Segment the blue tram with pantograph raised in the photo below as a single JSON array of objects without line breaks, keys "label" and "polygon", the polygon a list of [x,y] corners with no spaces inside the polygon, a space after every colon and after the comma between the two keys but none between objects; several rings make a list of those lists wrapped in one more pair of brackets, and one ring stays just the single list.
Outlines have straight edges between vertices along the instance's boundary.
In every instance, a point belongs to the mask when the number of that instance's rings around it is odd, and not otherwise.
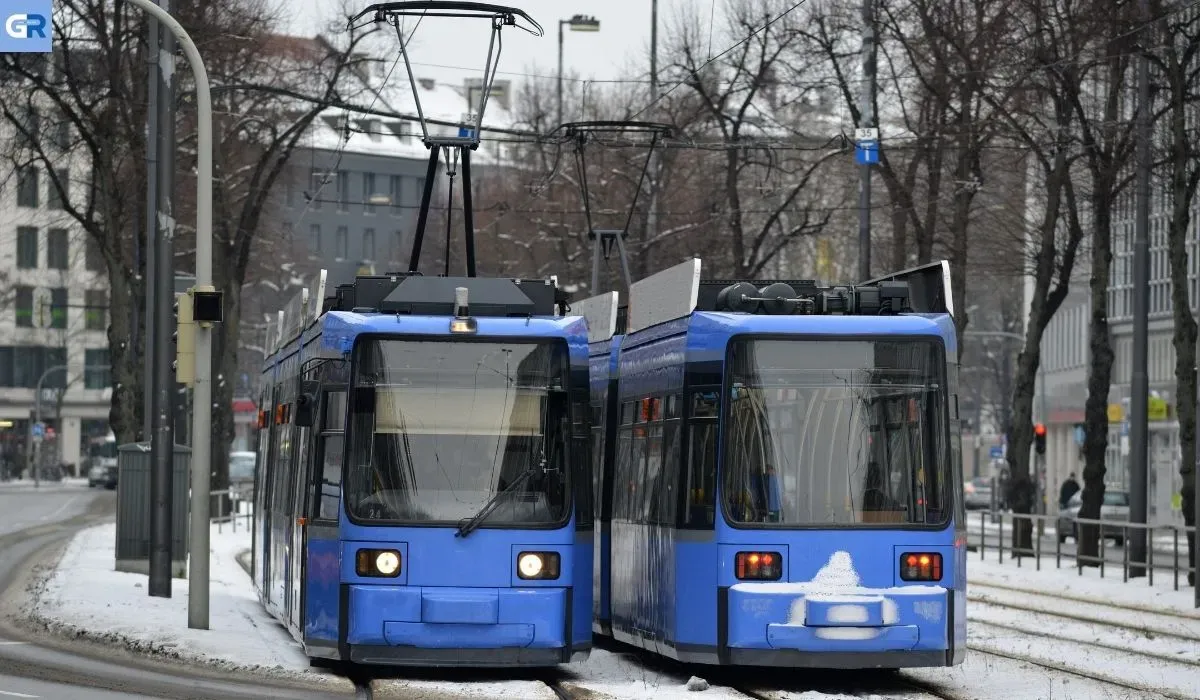
[{"label": "blue tram with pantograph raised", "polygon": [[263,605],[290,630],[311,658],[363,663],[432,666],[558,665],[591,648],[593,549],[588,419],[587,327],[582,317],[560,315],[566,300],[551,280],[426,277],[411,272],[357,277],[325,300],[322,281],[311,296],[306,289],[280,316],[276,341],[264,367],[259,419],[253,577]]},{"label": "blue tram with pantograph raised", "polygon": [[947,265],[941,262],[856,286],[822,287],[811,281],[701,281],[697,259],[632,284],[625,328],[616,325],[616,292],[573,304],[595,330],[590,344],[594,433],[597,562],[593,594],[596,632],[680,661],[722,665],[875,668],[954,665],[964,660],[966,571],[956,344]]}]

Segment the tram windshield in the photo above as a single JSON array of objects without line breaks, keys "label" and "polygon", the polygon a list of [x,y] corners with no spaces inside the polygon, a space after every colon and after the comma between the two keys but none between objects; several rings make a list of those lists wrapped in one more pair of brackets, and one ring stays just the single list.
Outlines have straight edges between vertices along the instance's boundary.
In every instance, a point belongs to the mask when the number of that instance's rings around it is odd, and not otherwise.
[{"label": "tram windshield", "polygon": [[731,395],[725,428],[722,487],[726,514],[734,523],[785,526],[925,525],[942,524],[948,521],[949,439],[945,408],[944,360],[938,345],[928,340],[743,340],[731,342],[727,366]]},{"label": "tram windshield", "polygon": [[536,342],[416,341],[381,339],[361,342],[356,355],[355,390],[348,438],[350,442],[345,501],[350,516],[358,520],[458,524],[487,510],[480,524],[528,525],[556,523],[565,519],[568,504],[567,453],[569,425],[567,346],[562,341]]}]

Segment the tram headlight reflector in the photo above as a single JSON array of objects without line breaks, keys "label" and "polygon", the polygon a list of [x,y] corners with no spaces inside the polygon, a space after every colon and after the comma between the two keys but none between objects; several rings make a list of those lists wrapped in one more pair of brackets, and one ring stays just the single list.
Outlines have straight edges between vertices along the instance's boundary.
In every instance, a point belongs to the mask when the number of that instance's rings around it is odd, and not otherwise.
[{"label": "tram headlight reflector", "polygon": [[941,554],[935,553],[912,552],[902,554],[900,558],[900,578],[905,581],[938,581],[942,579],[943,573],[943,562]]},{"label": "tram headlight reflector", "polygon": [[560,568],[560,555],[556,552],[521,552],[517,558],[517,571],[519,578],[526,580],[553,580],[559,578]]},{"label": "tram headlight reflector", "polygon": [[402,562],[400,552],[395,550],[361,549],[356,552],[356,572],[359,576],[372,577],[395,577],[400,574]]},{"label": "tram headlight reflector", "polygon": [[778,580],[782,578],[783,558],[779,552],[738,552],[735,557],[735,572],[738,580],[763,580],[767,581]]}]

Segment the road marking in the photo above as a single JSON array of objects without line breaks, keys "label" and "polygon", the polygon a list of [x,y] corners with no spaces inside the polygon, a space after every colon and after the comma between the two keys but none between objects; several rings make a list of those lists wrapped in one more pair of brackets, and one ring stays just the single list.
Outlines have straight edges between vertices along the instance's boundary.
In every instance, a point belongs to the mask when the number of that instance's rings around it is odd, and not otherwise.
[{"label": "road marking", "polygon": [[72,496],[50,515],[42,516],[39,520],[44,521],[53,518],[57,516],[77,499],[79,496]]},{"label": "road marking", "polygon": [[29,698],[39,698],[40,696],[9,691],[0,690],[0,695],[12,697]]}]

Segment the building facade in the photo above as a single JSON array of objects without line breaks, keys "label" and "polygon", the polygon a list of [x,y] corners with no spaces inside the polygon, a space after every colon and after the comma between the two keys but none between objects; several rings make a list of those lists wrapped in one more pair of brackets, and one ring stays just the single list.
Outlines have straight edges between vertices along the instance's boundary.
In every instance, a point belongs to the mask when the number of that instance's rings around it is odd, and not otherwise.
[{"label": "building facade", "polygon": [[[24,471],[32,437],[31,420],[39,409],[46,431],[42,450],[43,460],[80,466],[89,440],[107,435],[111,385],[107,336],[108,312],[107,279],[103,260],[85,234],[65,212],[59,189],[44,168],[29,166],[0,174],[0,267],[0,458],[10,476]],[[68,166],[54,173],[72,201],[85,195],[87,179],[81,169]]]},{"label": "building facade", "polygon": [[[1167,232],[1170,202],[1157,187],[1153,192],[1149,233],[1150,276],[1149,297],[1148,369],[1149,386],[1148,515],[1151,522],[1182,524],[1179,430],[1176,414],[1175,352]],[[1058,485],[1073,471],[1081,480],[1084,461],[1081,453],[1089,358],[1090,299],[1084,258],[1069,297],[1049,324],[1041,348],[1045,368],[1038,384],[1039,397],[1044,396],[1044,412],[1035,411],[1047,425],[1046,481],[1056,494]],[[1114,217],[1113,258],[1108,288],[1110,335],[1115,358],[1109,396],[1108,449],[1106,459],[1106,484],[1109,489],[1128,489],[1130,444],[1128,419],[1131,391],[1133,328],[1133,264],[1134,200],[1131,189],[1119,198]],[[1197,239],[1200,226],[1196,210],[1186,244],[1189,263],[1189,295],[1193,316],[1198,310]],[[1052,513],[1057,504],[1049,497],[1046,504]]]}]

